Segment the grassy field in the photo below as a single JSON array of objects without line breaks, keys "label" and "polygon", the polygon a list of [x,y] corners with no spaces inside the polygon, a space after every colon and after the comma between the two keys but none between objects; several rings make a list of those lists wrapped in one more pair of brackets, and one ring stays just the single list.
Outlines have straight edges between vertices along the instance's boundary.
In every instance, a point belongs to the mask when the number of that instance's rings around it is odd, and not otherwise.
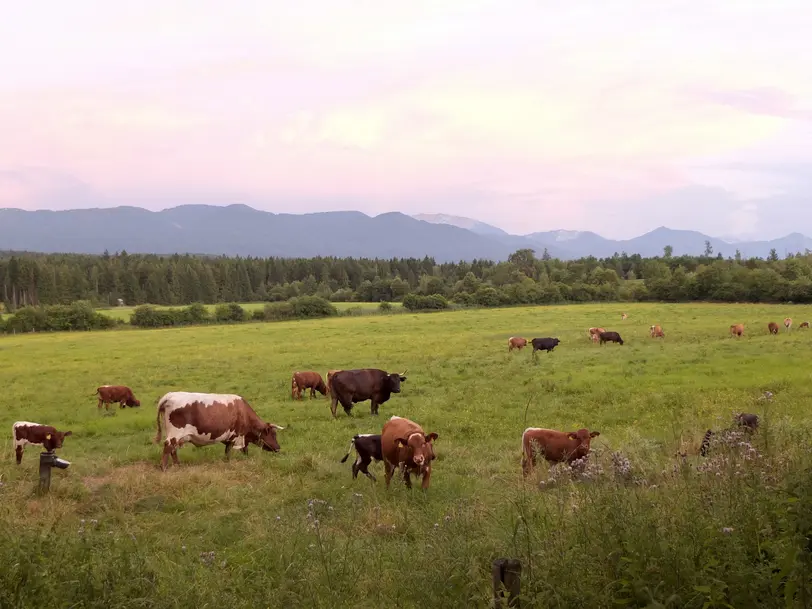
[{"label": "grassy field", "polygon": [[[99,309],[100,312],[113,318],[122,320],[128,322],[135,307],[114,307],[112,308]],[[343,312],[350,308],[359,307],[366,310],[375,310],[379,307],[379,303],[371,302],[337,302],[339,303],[331,303],[337,308],[339,312]],[[239,303],[249,314],[256,310],[262,310],[267,303],[263,302],[254,302],[250,303]],[[391,303],[394,309],[402,307],[401,303]],[[213,312],[216,305],[207,305],[208,309]],[[173,307],[156,306],[157,309],[173,308]],[[174,308],[182,308],[179,306]]]},{"label": "grassy field", "polygon": [[[80,333],[0,337],[0,427],[9,431],[0,442],[0,607],[409,607],[487,607],[491,593],[491,561],[502,556],[522,559],[524,607],[809,607],[809,550],[803,551],[812,521],[809,469],[812,332],[800,329],[768,336],[766,324],[792,315],[796,325],[812,316],[812,307],[739,305],[586,305],[523,308],[121,332]],[[282,451],[272,455],[253,447],[225,462],[222,445],[179,450],[181,466],[159,471],[161,448],[153,443],[157,399],[168,390],[235,392],[245,396],[264,419],[287,427],[278,433]],[[439,435],[430,491],[395,484],[386,492],[380,462],[370,466],[379,480],[351,479],[350,460],[339,464],[354,433],[377,433],[391,414],[409,417]],[[325,397],[295,403],[289,396],[292,370],[369,367],[408,372],[404,388],[371,417],[368,401],[333,420]],[[543,465],[524,483],[520,471],[520,437],[526,426],[599,430],[588,472],[575,481]],[[14,464],[10,432],[14,420],[37,421],[73,431],[59,454],[73,463],[68,470],[54,470],[51,495],[40,499],[34,494],[39,450],[29,446],[19,467]],[[749,459],[723,447],[705,460],[696,454],[705,429],[728,426],[733,411],[756,412],[763,424],[753,443],[760,456]],[[143,406],[107,414],[96,411],[95,387],[110,383],[131,385]],[[562,342],[553,353],[506,352],[511,335],[559,337]],[[592,345],[585,335],[590,325],[620,331],[626,345]],[[728,325],[745,322],[746,337],[729,338]],[[665,340],[648,338],[651,323],[663,325]],[[612,463],[613,450],[629,460],[629,467]]]}]

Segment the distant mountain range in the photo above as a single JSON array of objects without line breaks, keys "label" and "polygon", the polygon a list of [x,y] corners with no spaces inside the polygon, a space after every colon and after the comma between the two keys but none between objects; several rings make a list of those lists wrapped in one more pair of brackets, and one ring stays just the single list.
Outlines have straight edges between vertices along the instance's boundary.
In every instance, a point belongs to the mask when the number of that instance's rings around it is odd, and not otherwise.
[{"label": "distant mountain range", "polygon": [[674,255],[703,254],[706,240],[711,243],[714,255],[733,256],[738,248],[743,257],[766,257],[773,248],[780,256],[812,249],[812,239],[796,233],[770,241],[729,242],[693,231],[675,230],[662,227],[630,240],[609,240],[593,232],[556,230],[514,236],[498,228],[469,218],[440,214],[420,214],[413,217],[398,212],[386,213],[373,217],[354,211],[295,214],[277,214],[259,211],[244,205],[217,206],[203,205],[184,205],[157,212],[129,206],[112,208],[57,211],[28,211],[17,209],[0,209],[0,250],[95,254],[125,250],[130,253],[234,255],[264,257],[305,257],[322,256],[383,258],[431,256],[439,262],[479,259],[504,260],[517,249],[532,247],[540,257],[545,247],[552,257],[571,259],[587,256],[607,257],[624,252],[648,257],[662,255],[665,245],[672,246]]}]

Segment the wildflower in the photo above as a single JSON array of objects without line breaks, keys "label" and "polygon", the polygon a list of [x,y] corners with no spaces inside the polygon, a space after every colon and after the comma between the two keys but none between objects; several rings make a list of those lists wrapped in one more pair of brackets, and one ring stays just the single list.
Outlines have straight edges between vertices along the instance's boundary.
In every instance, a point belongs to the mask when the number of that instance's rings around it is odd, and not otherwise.
[{"label": "wildflower", "polygon": [[277,515],[276,517],[276,521],[281,521],[281,516]]},{"label": "wildflower", "polygon": [[210,565],[214,561],[215,557],[215,551],[210,551],[208,552],[201,552],[199,557],[201,562],[205,564]]},{"label": "wildflower", "polygon": [[435,529],[439,528],[439,523],[435,523],[434,526]]}]

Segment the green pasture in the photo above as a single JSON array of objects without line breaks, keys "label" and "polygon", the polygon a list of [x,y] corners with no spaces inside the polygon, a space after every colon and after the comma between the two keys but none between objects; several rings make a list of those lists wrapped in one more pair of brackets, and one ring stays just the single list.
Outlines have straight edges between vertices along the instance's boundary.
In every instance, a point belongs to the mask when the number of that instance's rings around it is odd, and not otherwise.
[{"label": "green pasture", "polygon": [[[308,321],[0,337],[0,427],[8,431],[0,444],[0,606],[9,607],[443,607],[489,607],[492,560],[502,556],[522,559],[523,607],[801,607],[810,584],[797,523],[812,522],[809,472],[812,332],[802,328],[769,336],[767,322],[812,319],[812,306],[592,304],[338,318]],[[154,443],[157,398],[171,390],[239,393],[264,419],[286,427],[278,433],[282,451],[273,455],[253,446],[225,462],[223,445],[179,450],[181,466],[159,471],[161,448]],[[350,477],[354,453],[342,464],[353,433],[376,433],[392,414],[409,417],[439,435],[430,491],[408,490],[396,479],[387,492],[381,462],[370,466],[379,481]],[[289,380],[294,370],[375,367],[407,373],[403,389],[371,416],[368,401],[333,420],[326,397],[292,401]],[[520,438],[526,426],[598,430],[590,480],[549,482],[559,476],[544,463],[524,482],[520,470]],[[39,449],[28,446],[21,467],[14,463],[10,426],[21,419],[73,430],[59,454],[72,463],[67,471],[54,470],[50,496],[35,495]],[[725,461],[696,455],[705,429],[726,427],[737,410],[760,414],[763,426],[752,442],[762,456],[745,462],[734,449]],[[143,405],[107,413],[98,411],[93,391],[101,384],[129,384]],[[551,353],[507,352],[508,337],[558,337],[562,343]],[[626,345],[594,345],[586,336],[590,325],[620,332]],[[620,451],[631,463],[630,480],[613,474],[611,452]],[[745,322],[745,337],[730,338],[728,326]],[[649,325],[662,324],[666,339],[650,339]],[[129,316],[129,309],[111,309],[108,314]],[[710,473],[696,470],[702,464],[716,464]]]}]

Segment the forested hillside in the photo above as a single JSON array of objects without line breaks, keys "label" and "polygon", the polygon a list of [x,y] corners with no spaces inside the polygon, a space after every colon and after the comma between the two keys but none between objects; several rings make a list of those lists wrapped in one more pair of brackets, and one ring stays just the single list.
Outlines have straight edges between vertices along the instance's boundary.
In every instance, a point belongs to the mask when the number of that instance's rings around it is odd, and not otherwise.
[{"label": "forested hillside", "polygon": [[87,299],[98,306],[115,305],[120,297],[128,306],[140,304],[181,305],[196,302],[208,303],[260,301],[283,301],[295,296],[316,295],[335,301],[400,301],[408,294],[441,294],[459,304],[489,306],[516,304],[626,300],[792,302],[812,302],[812,255],[795,255],[782,260],[777,258],[741,260],[707,256],[666,256],[651,258],[622,255],[601,259],[592,257],[566,262],[524,250],[515,251],[506,262],[480,261],[438,264],[432,259],[359,259],[313,258],[305,259],[132,255],[122,252],[111,256],[0,253],[0,293],[7,312],[23,305],[55,304]]}]

